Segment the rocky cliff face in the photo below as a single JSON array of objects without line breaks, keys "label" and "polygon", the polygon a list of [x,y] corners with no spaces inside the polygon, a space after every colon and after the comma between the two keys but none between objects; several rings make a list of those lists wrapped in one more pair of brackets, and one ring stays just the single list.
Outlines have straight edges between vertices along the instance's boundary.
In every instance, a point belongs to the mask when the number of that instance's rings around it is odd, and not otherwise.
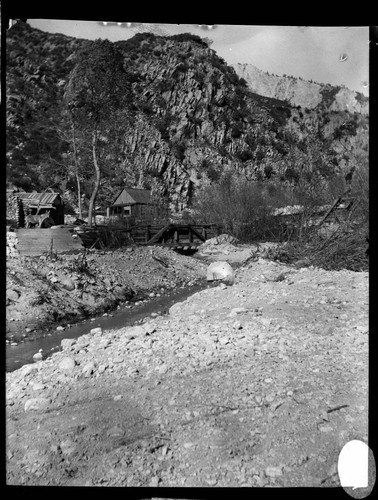
[{"label": "rocky cliff face", "polygon": [[[245,66],[229,67],[201,38],[187,34],[167,37],[144,33],[114,44],[124,57],[124,67],[131,83],[134,108],[133,120],[125,123],[111,139],[122,143],[122,155],[109,166],[103,158],[104,177],[99,202],[106,207],[124,185],[151,188],[158,197],[166,199],[173,210],[181,210],[189,205],[198,187],[210,182],[216,182],[228,172],[249,179],[270,182],[291,182],[305,170],[331,173],[340,168],[347,168],[356,158],[356,137],[358,137],[358,151],[366,156],[367,132],[366,103],[348,90],[269,76],[256,69],[252,75]],[[7,34],[7,151],[9,180],[27,190],[38,189],[61,182],[75,191],[75,183],[72,179],[73,145],[61,135],[66,119],[63,97],[71,71],[75,66],[75,55],[80,48],[93,42],[45,33],[19,22]],[[90,173],[83,176],[83,191],[91,192]],[[84,151],[78,159],[85,163]]]},{"label": "rocky cliff face", "polygon": [[[344,87],[334,87],[330,85],[322,84],[304,80],[295,77],[274,75],[263,71],[251,64],[239,63],[232,66],[237,74],[246,81],[251,91],[264,96],[278,99],[289,102],[293,106],[300,106],[304,108],[314,109],[318,107],[327,107],[329,111],[342,111],[347,110],[352,113],[356,112],[364,114],[368,114],[368,99],[360,93],[351,90]],[[327,101],[327,94],[332,94],[331,100]]]}]

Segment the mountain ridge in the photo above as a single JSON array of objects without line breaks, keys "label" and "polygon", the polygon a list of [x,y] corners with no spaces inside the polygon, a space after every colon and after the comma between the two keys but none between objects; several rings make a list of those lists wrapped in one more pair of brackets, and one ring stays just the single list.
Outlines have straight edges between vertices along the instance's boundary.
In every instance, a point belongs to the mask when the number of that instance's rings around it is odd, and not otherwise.
[{"label": "mountain ridge", "polygon": [[[115,192],[125,185],[151,189],[158,197],[166,199],[173,211],[181,211],[190,205],[195,193],[201,186],[218,181],[230,173],[248,180],[270,182],[295,183],[303,174],[313,172],[321,178],[348,171],[352,165],[367,161],[367,142],[368,124],[367,115],[355,111],[332,109],[332,98],[341,90],[330,86],[322,90],[323,100],[311,109],[290,105],[286,100],[257,94],[248,87],[248,82],[212,50],[202,38],[190,34],[159,36],[149,33],[141,33],[126,41],[114,42],[114,46],[122,53],[133,96],[134,120],[123,124],[114,140],[123,144],[119,156],[103,163],[104,177],[99,202],[105,206],[113,199]],[[36,30],[25,23],[18,23],[7,32],[6,46],[7,66],[7,146],[8,180],[29,190],[40,189],[53,185],[76,192],[72,174],[73,151],[69,140],[63,139],[59,130],[66,125],[63,98],[79,49],[85,46],[96,48],[96,42]],[[90,193],[91,179],[89,174],[83,178],[83,193]],[[82,143],[81,162],[86,163],[85,147]]]},{"label": "mountain ridge", "polygon": [[[245,79],[251,91],[266,97],[272,97],[286,101],[294,106],[306,107],[310,109],[315,109],[316,107],[327,106],[330,111],[342,111],[346,109],[350,112],[355,112],[367,115],[369,111],[369,99],[361,93],[349,89],[343,86],[336,86],[328,84],[317,83],[297,77],[288,76],[286,75],[280,76],[268,73],[261,70],[252,64],[244,63],[238,63],[232,65],[236,72],[240,77]],[[327,93],[332,93],[332,98],[331,102],[325,102]]]}]

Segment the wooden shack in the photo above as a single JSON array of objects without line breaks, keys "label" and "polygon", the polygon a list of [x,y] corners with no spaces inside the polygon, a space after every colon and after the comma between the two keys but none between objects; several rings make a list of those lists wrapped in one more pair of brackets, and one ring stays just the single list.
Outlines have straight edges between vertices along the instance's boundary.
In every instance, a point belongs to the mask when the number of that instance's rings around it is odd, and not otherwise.
[{"label": "wooden shack", "polygon": [[108,207],[107,212],[107,217],[132,217],[140,220],[154,218],[157,214],[157,206],[152,199],[151,192],[145,189],[131,188],[124,188],[121,192],[115,199],[112,206]]},{"label": "wooden shack", "polygon": [[[50,218],[54,221],[55,225],[64,224],[64,203],[59,193],[53,192],[48,192],[40,193],[34,192],[30,193],[22,192],[15,194],[22,204],[23,212],[29,212],[30,215],[43,214],[50,210]],[[19,227],[23,227],[22,221],[19,221]]]}]

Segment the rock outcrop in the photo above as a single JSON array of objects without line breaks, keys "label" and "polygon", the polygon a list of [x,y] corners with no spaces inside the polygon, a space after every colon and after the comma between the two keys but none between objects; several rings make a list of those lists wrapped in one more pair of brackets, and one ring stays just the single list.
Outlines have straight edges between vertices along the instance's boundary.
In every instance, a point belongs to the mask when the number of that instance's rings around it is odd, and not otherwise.
[{"label": "rock outcrop", "polygon": [[[126,186],[150,188],[157,198],[168,203],[172,211],[181,211],[190,205],[199,187],[218,180],[229,173],[254,181],[292,182],[286,173],[294,164],[298,170],[294,175],[304,175],[301,169],[304,164],[312,172],[315,166],[321,176],[324,171],[328,176],[338,169],[349,168],[354,163],[360,165],[365,162],[368,126],[366,116],[368,101],[364,96],[346,89],[269,75],[244,65],[229,66],[198,36],[187,34],[172,36],[157,36],[151,33],[139,33],[130,39],[113,44],[123,57],[131,94],[130,109],[119,128],[101,140],[119,145],[120,151],[108,165],[104,157],[103,180],[97,203],[104,207],[109,206],[120,189]],[[71,130],[64,109],[64,96],[78,50],[95,42],[42,32],[20,22],[7,31],[7,154],[9,181],[29,190],[57,182],[51,164],[63,166],[71,154],[72,145],[61,139],[61,130]],[[91,175],[86,173],[81,192],[91,191]],[[356,130],[360,131],[359,144],[352,144]],[[85,149],[86,144],[78,142],[78,149]],[[76,181],[72,173],[71,185],[75,187]],[[348,164],[342,163],[347,152]],[[31,144],[44,144],[35,149]],[[306,107],[302,113],[296,106]]]},{"label": "rock outcrop", "polygon": [[[251,91],[260,95],[289,102],[293,106],[300,106],[304,108],[314,109],[317,107],[325,106],[331,111],[342,111],[347,110],[352,113],[368,114],[369,110],[369,100],[362,94],[351,90],[345,87],[336,87],[329,84],[322,84],[297,78],[290,76],[280,76],[268,73],[263,71],[251,64],[242,63],[232,65],[238,75],[246,81]],[[331,93],[333,98],[328,103],[324,94]]]}]

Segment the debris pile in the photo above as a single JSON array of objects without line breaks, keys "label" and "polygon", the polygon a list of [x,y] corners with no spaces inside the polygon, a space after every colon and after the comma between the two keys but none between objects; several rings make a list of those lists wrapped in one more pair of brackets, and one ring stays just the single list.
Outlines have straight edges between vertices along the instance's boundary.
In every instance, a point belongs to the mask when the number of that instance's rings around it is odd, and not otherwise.
[{"label": "debris pile", "polygon": [[7,484],[59,486],[260,487],[339,487],[336,466],[343,445],[354,438],[368,442],[368,274],[348,271],[328,271],[311,267],[298,269],[261,258],[236,271],[233,287],[222,283],[196,293],[171,307],[167,315],[147,317],[133,326],[112,330],[97,328],[79,338],[62,340],[61,350],[45,360],[35,362],[6,375]]}]

